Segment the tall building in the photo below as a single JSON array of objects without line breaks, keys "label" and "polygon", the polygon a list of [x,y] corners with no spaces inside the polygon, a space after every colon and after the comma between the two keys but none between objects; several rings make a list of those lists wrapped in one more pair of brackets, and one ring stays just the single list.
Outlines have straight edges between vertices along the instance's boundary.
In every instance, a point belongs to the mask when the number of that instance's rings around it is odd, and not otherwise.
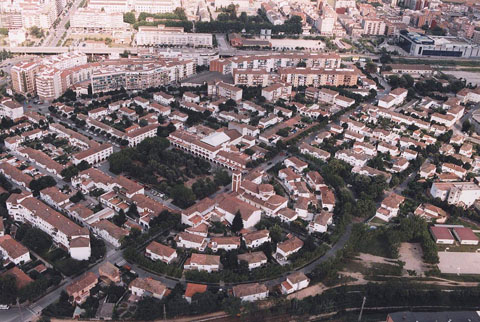
[{"label": "tall building", "polygon": [[33,61],[35,62],[26,62],[18,64],[12,67],[11,70],[12,87],[15,92],[24,95],[36,95],[36,87],[35,78],[36,74],[40,68],[40,63]]},{"label": "tall building", "polygon": [[362,19],[363,34],[366,35],[383,35],[385,34],[386,26],[385,22],[381,19],[375,18],[371,18],[365,17],[367,18]]},{"label": "tall building", "polygon": [[315,21],[315,26],[321,35],[333,35],[333,32],[337,18],[337,16],[333,8],[328,5],[324,5],[322,8],[322,13],[320,17]]}]

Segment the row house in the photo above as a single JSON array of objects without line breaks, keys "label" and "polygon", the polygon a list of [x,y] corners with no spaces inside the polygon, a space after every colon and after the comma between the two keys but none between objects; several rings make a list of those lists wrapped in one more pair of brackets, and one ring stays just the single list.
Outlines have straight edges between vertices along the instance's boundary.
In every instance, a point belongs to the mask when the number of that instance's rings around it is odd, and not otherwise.
[{"label": "row house", "polygon": [[58,210],[62,209],[62,208],[70,202],[69,197],[69,196],[60,191],[56,186],[52,186],[54,187],[49,187],[41,190],[40,192],[40,196],[42,200],[52,207]]},{"label": "row house", "polygon": [[104,144],[90,148],[90,149],[82,151],[74,155],[72,159],[73,163],[77,165],[83,161],[87,162],[89,164],[95,164],[107,160],[109,156],[113,153],[113,146],[108,143],[104,143]]},{"label": "row house", "polygon": [[124,238],[129,235],[128,230],[119,227],[114,224],[106,219],[102,219],[90,225],[93,232],[112,245],[117,248],[119,248]]},{"label": "row house", "polygon": [[61,173],[64,168],[64,166],[54,160],[49,156],[45,152],[33,149],[29,147],[27,147],[18,151],[18,154],[24,157],[28,158],[28,160],[43,168],[49,172],[55,175],[60,177]]},{"label": "row house", "polygon": [[77,260],[88,260],[91,254],[90,243],[90,238],[88,230],[79,226],[64,216],[33,197],[31,194],[24,193],[20,194],[13,194],[8,198],[6,203],[8,211],[15,221],[28,223],[35,227],[40,229],[52,237],[53,241],[64,248],[69,252],[71,257]]},{"label": "row house", "polygon": [[345,162],[349,164],[354,167],[360,167],[364,166],[371,157],[371,156],[367,155],[363,153],[355,153],[354,151],[348,150],[340,150],[335,153],[335,158],[336,158]]},{"label": "row house", "polygon": [[29,187],[31,182],[33,178],[15,167],[7,162],[4,162],[0,164],[0,173],[2,174],[8,179],[17,185],[23,188],[28,191],[30,191]]},{"label": "row house", "polygon": [[302,143],[299,148],[300,149],[300,153],[309,155],[323,161],[327,161],[330,157],[330,153],[321,149],[313,147],[314,146],[309,145],[306,143]]},{"label": "row house", "polygon": [[151,124],[144,127],[141,127],[138,129],[128,133],[125,136],[128,141],[129,148],[130,147],[134,147],[147,138],[154,137],[158,134],[157,133],[158,124]]},{"label": "row house", "polygon": [[71,179],[71,182],[74,187],[81,190],[83,193],[87,193],[95,189],[100,189],[107,192],[112,191],[115,185],[115,180],[104,172],[92,167],[88,169],[82,171],[76,176]]}]

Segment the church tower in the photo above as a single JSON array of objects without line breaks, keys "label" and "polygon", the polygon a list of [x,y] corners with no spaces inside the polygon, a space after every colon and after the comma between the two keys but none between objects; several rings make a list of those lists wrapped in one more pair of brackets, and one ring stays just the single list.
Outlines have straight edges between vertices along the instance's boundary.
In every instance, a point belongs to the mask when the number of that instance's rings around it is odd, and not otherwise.
[{"label": "church tower", "polygon": [[237,192],[238,192],[241,184],[242,179],[242,175],[240,171],[237,170],[233,172],[232,177],[232,191]]}]

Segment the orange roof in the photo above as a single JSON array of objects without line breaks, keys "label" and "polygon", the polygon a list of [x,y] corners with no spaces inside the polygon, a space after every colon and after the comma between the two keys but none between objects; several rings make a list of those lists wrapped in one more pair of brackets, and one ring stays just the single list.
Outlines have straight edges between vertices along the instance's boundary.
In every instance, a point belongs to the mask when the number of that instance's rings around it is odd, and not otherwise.
[{"label": "orange roof", "polygon": [[194,294],[198,293],[202,293],[206,292],[207,288],[207,285],[201,284],[187,283],[187,285],[185,293],[185,297],[191,298]]}]

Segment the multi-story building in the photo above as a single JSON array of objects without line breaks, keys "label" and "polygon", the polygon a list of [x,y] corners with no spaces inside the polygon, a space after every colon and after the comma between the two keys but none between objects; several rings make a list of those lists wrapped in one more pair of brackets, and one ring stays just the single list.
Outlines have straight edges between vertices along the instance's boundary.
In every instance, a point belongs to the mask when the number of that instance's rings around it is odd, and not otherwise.
[{"label": "multi-story building", "polygon": [[55,68],[46,68],[37,73],[35,80],[36,82],[36,88],[38,97],[42,100],[51,101],[61,96],[64,91],[62,85],[61,75],[61,71]]},{"label": "multi-story building", "polygon": [[435,198],[439,198],[443,201],[446,200],[450,204],[467,207],[471,206],[474,202],[480,198],[480,187],[474,183],[468,182],[434,182],[430,190],[431,195]]},{"label": "multi-story building", "polygon": [[460,38],[449,36],[432,36],[422,35],[418,33],[402,30],[399,35],[399,45],[408,53],[412,56],[435,56],[450,57],[471,58],[480,57],[480,45],[474,43],[464,38]]},{"label": "multi-story building", "polygon": [[8,97],[7,97],[0,99],[0,117],[6,117],[12,120],[17,120],[23,117],[24,112],[23,111],[23,106],[16,101]]},{"label": "multi-story building", "polygon": [[151,137],[157,136],[157,132],[158,124],[151,124],[128,133],[125,136],[129,143],[127,144],[131,147],[134,147],[145,139]]},{"label": "multi-story building", "polygon": [[242,89],[227,83],[221,82],[214,82],[208,84],[208,94],[212,96],[221,97],[228,99],[231,99],[235,101],[241,101],[242,97],[243,91]]},{"label": "multi-story building", "polygon": [[212,60],[210,64],[210,71],[216,71],[225,74],[232,74],[234,69],[259,69],[264,70],[267,72],[273,72],[280,68],[291,67],[295,67],[300,63],[304,63],[307,68],[326,68],[330,69],[335,68],[340,68],[341,64],[341,57],[335,53],[273,53],[268,55],[258,55],[236,56],[229,58],[221,58]]},{"label": "multi-story building", "polygon": [[164,25],[159,25],[155,27],[149,26],[140,26],[135,38],[137,46],[146,46],[169,45],[180,45],[182,46],[191,45],[195,47],[199,46],[208,47],[212,47],[212,34],[200,33],[185,33],[183,27],[167,27]]},{"label": "multi-story building", "polygon": [[279,77],[285,82],[290,84],[295,87],[302,86],[312,86],[316,87],[328,85],[333,86],[353,86],[357,84],[358,79],[360,72],[353,68],[351,69],[340,69],[308,68],[282,68],[278,70]]},{"label": "multi-story building", "polygon": [[279,99],[283,99],[288,100],[290,97],[292,92],[291,90],[292,86],[290,84],[280,83],[276,83],[262,89],[262,94],[268,102],[275,102]]},{"label": "multi-story building", "polygon": [[366,17],[362,19],[363,34],[366,35],[383,35],[385,34],[386,26],[385,22],[381,19],[377,18],[372,18]]},{"label": "multi-story building", "polygon": [[315,21],[315,26],[321,35],[325,35],[328,36],[333,35],[333,33],[335,25],[337,19],[337,15],[334,9],[327,4],[322,7],[322,13],[319,18]]},{"label": "multi-story building", "polygon": [[129,0],[111,0],[107,1],[103,0],[89,0],[88,3],[88,8],[95,9],[107,12],[109,13],[114,12],[124,13],[128,11],[130,11]]},{"label": "multi-story building", "polygon": [[232,75],[233,73],[234,83],[235,85],[254,86],[260,86],[264,87],[269,85],[270,81],[269,73],[264,69],[234,69]]},{"label": "multi-story building", "polygon": [[31,95],[36,95],[36,83],[35,78],[36,74],[40,68],[40,64],[35,61],[31,62],[25,62],[14,65],[11,69],[10,73],[12,81],[12,87],[15,92],[24,95],[30,94]]},{"label": "multi-story building", "polygon": [[108,12],[97,9],[83,8],[79,8],[71,18],[70,21],[70,30],[74,33],[111,33],[117,31],[126,31],[130,29],[130,24],[123,22],[123,14],[120,12]]},{"label": "multi-story building", "polygon": [[80,152],[73,156],[73,163],[76,165],[84,161],[88,162],[90,164],[95,164],[102,161],[106,160],[113,152],[113,146],[108,143],[104,143],[104,144],[96,146]]}]

